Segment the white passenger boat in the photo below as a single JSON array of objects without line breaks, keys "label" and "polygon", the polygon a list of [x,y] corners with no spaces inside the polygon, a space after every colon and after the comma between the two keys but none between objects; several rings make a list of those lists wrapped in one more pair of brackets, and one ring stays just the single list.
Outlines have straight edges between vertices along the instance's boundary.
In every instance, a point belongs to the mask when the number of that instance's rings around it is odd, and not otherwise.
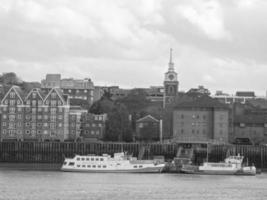
[{"label": "white passenger boat", "polygon": [[256,175],[256,170],[255,166],[243,166],[242,164],[244,156],[237,155],[239,156],[230,156],[226,158],[224,162],[217,163],[209,162],[204,162],[203,165],[197,167],[197,166],[184,165],[181,170],[181,172],[185,173],[204,174],[224,175]]},{"label": "white passenger boat", "polygon": [[123,152],[119,153],[115,153],[113,158],[107,154],[103,154],[102,156],[90,155],[80,156],[82,155],[77,155],[73,158],[66,158],[61,168],[62,171],[69,171],[90,172],[122,172],[141,173],[139,172],[148,173],[157,173],[162,172],[163,168],[165,167],[165,163],[157,160],[136,160],[138,158],[127,155]]}]

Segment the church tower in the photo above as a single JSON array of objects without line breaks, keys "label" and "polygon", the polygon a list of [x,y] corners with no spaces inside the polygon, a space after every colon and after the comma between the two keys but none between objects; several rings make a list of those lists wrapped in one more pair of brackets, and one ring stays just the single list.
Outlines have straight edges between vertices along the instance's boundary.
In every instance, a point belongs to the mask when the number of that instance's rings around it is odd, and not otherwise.
[{"label": "church tower", "polygon": [[178,94],[178,88],[179,84],[177,74],[174,69],[174,64],[172,60],[172,49],[170,49],[170,58],[168,66],[168,70],[165,74],[164,83],[164,95],[163,104],[163,108],[165,108],[173,103],[175,98]]}]

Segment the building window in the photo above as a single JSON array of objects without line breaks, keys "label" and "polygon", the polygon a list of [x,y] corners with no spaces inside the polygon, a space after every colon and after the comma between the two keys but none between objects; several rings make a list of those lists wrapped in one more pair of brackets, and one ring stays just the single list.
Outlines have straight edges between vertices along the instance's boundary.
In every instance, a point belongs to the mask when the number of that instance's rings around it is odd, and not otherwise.
[{"label": "building window", "polygon": [[42,105],[42,101],[40,100],[38,100],[38,105]]},{"label": "building window", "polygon": [[56,100],[52,100],[51,102],[51,106],[56,106],[57,105],[57,101]]},{"label": "building window", "polygon": [[62,127],[62,123],[58,123],[58,127]]},{"label": "building window", "polygon": [[18,107],[18,112],[21,112],[22,110],[22,108],[20,107]]},{"label": "building window", "polygon": [[15,105],[15,100],[10,100],[10,105],[13,106]]},{"label": "building window", "polygon": [[32,108],[32,113],[35,114],[36,114],[36,108]]},{"label": "building window", "polygon": [[54,92],[52,92],[51,96],[52,98],[56,98],[56,93]]},{"label": "building window", "polygon": [[56,108],[51,108],[51,114],[56,114]]},{"label": "building window", "polygon": [[26,103],[28,105],[30,105],[30,100],[27,100]]},{"label": "building window", "polygon": [[91,131],[91,134],[94,135],[96,133],[93,131]]},{"label": "building window", "polygon": [[36,100],[33,100],[32,102],[32,106],[36,106]]},{"label": "building window", "polygon": [[15,98],[15,92],[11,92],[10,94],[10,98]]},{"label": "building window", "polygon": [[48,112],[48,107],[45,107],[44,110],[44,112]]},{"label": "building window", "polygon": [[14,107],[10,107],[9,110],[10,113],[15,113],[15,108]]},{"label": "building window", "polygon": [[33,92],[32,94],[32,98],[36,98],[36,92]]}]

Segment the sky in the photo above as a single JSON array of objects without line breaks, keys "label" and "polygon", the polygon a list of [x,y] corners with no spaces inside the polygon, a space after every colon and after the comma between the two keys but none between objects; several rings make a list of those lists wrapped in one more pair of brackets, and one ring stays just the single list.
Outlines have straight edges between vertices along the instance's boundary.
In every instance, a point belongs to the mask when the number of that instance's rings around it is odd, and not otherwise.
[{"label": "sky", "polygon": [[39,81],[45,78],[46,73],[61,73],[63,78],[73,77],[78,79],[91,78],[95,85],[109,86],[118,85],[123,88],[147,87],[163,85],[164,74],[168,68],[170,47],[173,49],[173,59],[180,84],[179,88],[184,91],[202,85],[214,93],[217,89],[231,94],[243,90],[255,91],[257,95],[265,95],[267,88],[267,0],[261,0],[152,0],[21,0],[0,0],[0,73],[13,71],[22,79],[26,81]]}]

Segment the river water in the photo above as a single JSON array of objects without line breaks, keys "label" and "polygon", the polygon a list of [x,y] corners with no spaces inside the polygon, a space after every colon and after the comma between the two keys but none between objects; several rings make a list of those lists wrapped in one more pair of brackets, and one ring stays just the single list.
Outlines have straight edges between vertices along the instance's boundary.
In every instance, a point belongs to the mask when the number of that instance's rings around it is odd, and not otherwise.
[{"label": "river water", "polygon": [[7,200],[78,200],[89,199],[106,200],[104,199],[113,200],[123,199],[130,200],[155,199],[162,200],[169,199],[200,200],[267,200],[267,174],[258,175],[254,177],[242,176],[219,176],[175,174],[139,174],[85,173],[80,173],[53,171],[7,170],[0,170],[0,200]]}]

